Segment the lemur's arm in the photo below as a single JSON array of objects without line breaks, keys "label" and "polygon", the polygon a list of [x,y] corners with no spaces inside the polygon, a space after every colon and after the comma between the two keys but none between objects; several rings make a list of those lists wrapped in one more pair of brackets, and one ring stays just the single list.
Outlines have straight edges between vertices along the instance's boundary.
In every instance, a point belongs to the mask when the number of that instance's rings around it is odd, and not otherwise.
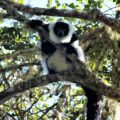
[{"label": "lemur's arm", "polygon": [[35,29],[41,26],[42,28],[43,22],[40,20],[32,20],[28,22],[28,26],[33,29]]},{"label": "lemur's arm", "polygon": [[73,42],[72,45],[76,50],[78,57],[79,60],[85,63],[85,56],[83,50],[79,44],[79,40],[77,40]]},{"label": "lemur's arm", "polygon": [[32,20],[28,22],[28,26],[32,29],[36,30],[39,34],[42,39],[41,38],[42,41],[47,40],[49,40],[49,29],[48,28],[49,24],[45,24],[40,20]]}]

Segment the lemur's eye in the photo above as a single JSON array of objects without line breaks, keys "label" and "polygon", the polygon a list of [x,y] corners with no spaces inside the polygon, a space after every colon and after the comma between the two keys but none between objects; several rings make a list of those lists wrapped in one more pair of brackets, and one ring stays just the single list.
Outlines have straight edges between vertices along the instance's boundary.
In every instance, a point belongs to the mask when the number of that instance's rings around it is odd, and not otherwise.
[{"label": "lemur's eye", "polygon": [[64,31],[67,31],[67,29],[64,29]]}]

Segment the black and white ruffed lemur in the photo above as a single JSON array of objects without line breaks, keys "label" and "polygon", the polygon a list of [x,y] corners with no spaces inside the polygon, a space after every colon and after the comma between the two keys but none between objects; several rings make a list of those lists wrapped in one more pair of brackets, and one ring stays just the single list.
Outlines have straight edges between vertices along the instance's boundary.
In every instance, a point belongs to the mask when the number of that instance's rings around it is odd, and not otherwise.
[{"label": "black and white ruffed lemur", "polygon": [[[73,25],[68,23],[62,22],[58,22],[46,24],[43,24],[43,22],[39,20],[32,20],[27,24],[33,29],[41,27],[48,33],[50,41],[45,41],[44,38],[41,38],[41,52],[44,53],[42,57],[43,57],[42,65],[44,74],[51,74],[56,73],[67,70],[69,69],[71,61],[65,55],[64,57],[57,52],[57,48],[54,46],[59,44],[66,48],[66,55],[69,54],[73,54],[77,55],[78,59],[83,62],[85,63],[85,58],[84,53],[82,49],[79,45],[79,41],[77,38],[75,33],[74,32]],[[100,120],[100,109],[98,103],[100,101],[101,97],[98,93],[86,87],[82,86],[85,92],[85,94],[87,97],[88,102],[87,103],[87,117],[86,115],[87,120]],[[54,44],[54,45],[52,44],[53,42]],[[45,54],[45,58],[44,56]]]}]

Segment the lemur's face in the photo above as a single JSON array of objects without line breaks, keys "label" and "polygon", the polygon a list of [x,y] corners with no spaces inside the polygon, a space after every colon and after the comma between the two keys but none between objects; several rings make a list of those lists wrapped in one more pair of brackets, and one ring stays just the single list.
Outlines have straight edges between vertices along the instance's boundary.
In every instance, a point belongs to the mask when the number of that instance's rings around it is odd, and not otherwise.
[{"label": "lemur's face", "polygon": [[56,22],[54,28],[54,32],[56,35],[57,36],[60,38],[62,38],[68,35],[69,31],[69,27],[67,23],[61,22]]}]

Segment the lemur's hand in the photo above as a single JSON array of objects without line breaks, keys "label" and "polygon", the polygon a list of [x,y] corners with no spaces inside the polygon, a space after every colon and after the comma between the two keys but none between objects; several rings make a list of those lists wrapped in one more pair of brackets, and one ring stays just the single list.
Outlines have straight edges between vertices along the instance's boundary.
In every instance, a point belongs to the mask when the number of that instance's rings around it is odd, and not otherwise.
[{"label": "lemur's hand", "polygon": [[32,20],[28,22],[28,26],[33,29],[35,29],[44,24],[43,23],[41,20]]}]

